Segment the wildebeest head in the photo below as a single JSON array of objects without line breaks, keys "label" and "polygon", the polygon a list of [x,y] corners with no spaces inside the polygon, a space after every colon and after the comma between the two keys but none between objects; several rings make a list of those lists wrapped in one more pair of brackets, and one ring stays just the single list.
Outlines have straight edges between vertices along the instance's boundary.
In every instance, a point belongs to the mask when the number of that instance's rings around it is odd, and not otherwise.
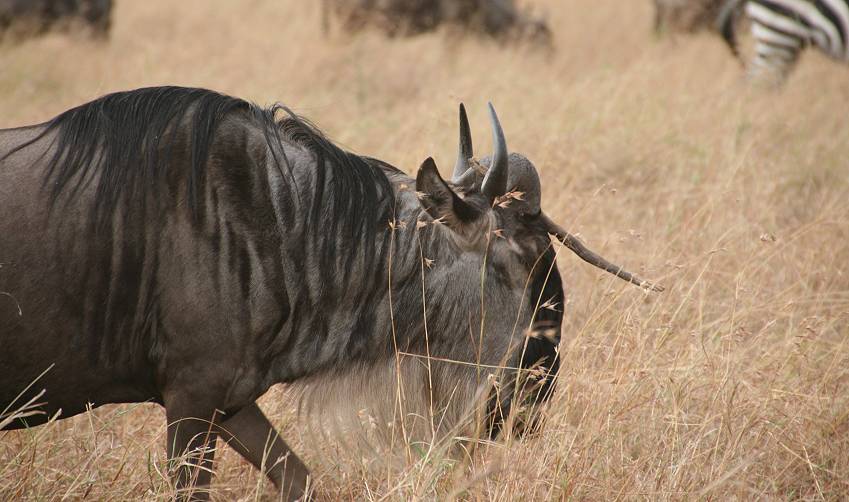
[{"label": "wildebeest head", "polygon": [[[492,276],[480,279],[481,303],[480,336],[489,338],[487,350],[504,350],[508,355],[500,363],[508,370],[489,402],[491,433],[497,432],[509,412],[521,412],[526,404],[547,400],[551,390],[551,380],[559,365],[557,353],[562,318],[563,289],[556,265],[551,236],[555,237],[585,260],[633,283],[659,290],[586,249],[579,241],[551,220],[541,209],[541,185],[538,173],[532,162],[520,153],[509,153],[505,136],[494,109],[490,103],[489,110],[493,139],[493,154],[478,161],[474,156],[471,132],[464,105],[460,105],[460,135],[458,156],[451,181],[447,182],[440,176],[433,159],[429,158],[418,168],[416,187],[422,206],[431,217],[449,229],[452,240],[462,250],[455,259],[471,261],[470,266],[496,272]],[[510,340],[510,346],[503,346],[499,340]]]}]

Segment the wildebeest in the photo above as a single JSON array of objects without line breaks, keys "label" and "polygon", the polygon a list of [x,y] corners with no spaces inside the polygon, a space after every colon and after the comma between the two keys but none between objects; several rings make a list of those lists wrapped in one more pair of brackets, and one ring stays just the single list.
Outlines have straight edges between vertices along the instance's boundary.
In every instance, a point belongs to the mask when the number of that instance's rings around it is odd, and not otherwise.
[{"label": "wildebeest", "polygon": [[[184,452],[202,452],[176,470],[177,487],[208,484],[210,473],[190,466],[209,465],[212,453],[203,448],[221,436],[293,498],[303,495],[309,473],[254,403],[271,385],[333,375],[392,362],[399,352],[459,362],[462,368],[505,366],[508,385],[489,405],[489,425],[495,432],[518,398],[515,390],[534,387],[533,397],[546,399],[558,364],[556,349],[562,315],[563,293],[551,235],[588,261],[634,283],[651,286],[591,252],[540,210],[540,182],[534,165],[522,155],[510,153],[494,110],[490,108],[495,147],[493,156],[474,162],[469,124],[461,107],[461,145],[453,180],[446,183],[429,157],[413,179],[385,162],[343,151],[305,120],[279,105],[264,109],[242,100],[203,89],[158,87],[111,94],[65,112],[44,124],[0,131],[0,405],[7,429],[39,425],[53,416],[68,417],[106,403],[152,401],[166,407],[169,458]],[[432,386],[447,395],[455,388],[480,387],[472,371],[460,370]],[[23,414],[11,417],[8,412],[30,402]],[[536,370],[520,382],[520,368]],[[534,335],[550,329],[552,336]]]},{"label": "wildebeest", "polygon": [[80,29],[96,37],[107,37],[111,24],[111,17],[113,4],[113,0],[0,0],[0,40],[16,41],[52,30],[61,30]]},{"label": "wildebeest", "polygon": [[550,45],[552,32],[545,21],[516,6],[514,0],[322,0],[322,13],[325,32],[329,29],[331,17],[335,18],[347,32],[356,32],[368,26],[377,28],[389,36],[411,36],[432,31],[443,25],[457,27],[464,31],[480,34],[502,40],[512,39]]}]

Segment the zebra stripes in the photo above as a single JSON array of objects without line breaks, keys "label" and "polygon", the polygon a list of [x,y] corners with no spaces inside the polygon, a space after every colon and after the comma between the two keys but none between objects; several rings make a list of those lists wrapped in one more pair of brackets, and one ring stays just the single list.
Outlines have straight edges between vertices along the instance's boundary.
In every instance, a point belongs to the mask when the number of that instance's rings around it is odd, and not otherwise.
[{"label": "zebra stripes", "polygon": [[751,33],[754,40],[754,52],[747,64],[749,75],[757,79],[770,78],[780,82],[785,79],[797,61],[802,50],[808,46],[814,46],[835,60],[849,62],[849,44],[846,39],[849,32],[849,0],[729,0],[718,21],[719,28],[732,50],[737,54],[737,45],[734,34],[734,13],[745,3],[745,16],[751,21]]}]

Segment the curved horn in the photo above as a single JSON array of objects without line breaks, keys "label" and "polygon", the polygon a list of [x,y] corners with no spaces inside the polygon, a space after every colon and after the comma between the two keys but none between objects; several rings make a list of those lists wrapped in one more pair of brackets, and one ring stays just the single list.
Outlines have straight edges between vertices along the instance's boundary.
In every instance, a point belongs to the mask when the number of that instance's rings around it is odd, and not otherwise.
[{"label": "curved horn", "polygon": [[492,103],[488,103],[491,123],[493,131],[493,145],[494,151],[490,167],[484,178],[481,189],[491,202],[497,197],[504,195],[507,189],[508,171],[508,152],[506,142],[503,131]]},{"label": "curved horn", "polygon": [[586,247],[574,236],[551,220],[548,216],[543,213],[540,216],[541,221],[548,233],[552,235],[565,245],[582,259],[592,265],[608,272],[626,281],[652,291],[659,292],[664,291],[664,287],[642,279],[619,266],[614,264]]},{"label": "curved horn", "polygon": [[459,115],[460,135],[459,139],[458,156],[454,169],[452,177],[452,182],[457,183],[467,171],[469,167],[468,159],[473,157],[473,146],[469,123],[464,103],[460,103],[459,108]]}]

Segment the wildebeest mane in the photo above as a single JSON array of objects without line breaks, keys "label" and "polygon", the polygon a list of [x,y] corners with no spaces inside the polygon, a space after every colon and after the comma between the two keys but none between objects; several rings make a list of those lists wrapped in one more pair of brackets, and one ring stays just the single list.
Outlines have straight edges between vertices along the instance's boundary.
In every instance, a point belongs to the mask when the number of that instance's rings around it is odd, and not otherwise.
[{"label": "wildebeest mane", "polygon": [[[333,217],[322,222],[323,226],[320,232],[312,234],[317,239],[340,235],[351,247],[346,255],[350,258],[356,256],[357,247],[362,241],[373,237],[380,224],[389,221],[391,209],[394,205],[394,196],[388,179],[381,168],[389,165],[377,160],[360,156],[344,150],[334,143],[310,121],[296,114],[284,106],[275,104],[270,113],[276,116],[275,109],[282,109],[289,115],[278,122],[278,126],[285,140],[295,143],[305,148],[314,155],[317,164],[314,203],[309,209],[310,221],[317,222],[322,220],[322,213],[329,208]],[[333,258],[329,255],[343,251],[332,246],[320,246],[322,255],[321,261],[328,264]],[[363,250],[365,263],[369,264],[373,261],[374,246],[365,245]],[[342,272],[351,272],[350,261]],[[332,178],[327,179],[328,172]]]},{"label": "wildebeest mane", "polygon": [[[38,136],[12,150],[4,158],[37,142],[55,132],[54,149],[47,163],[47,171],[44,181],[54,203],[62,196],[70,199],[97,179],[94,200],[94,219],[99,225],[107,226],[121,197],[144,199],[146,190],[167,174],[172,163],[173,148],[183,125],[189,151],[187,187],[188,207],[196,216],[211,147],[218,127],[227,115],[236,111],[247,112],[264,133],[277,168],[289,168],[283,150],[283,143],[287,141],[301,145],[315,155],[320,178],[324,181],[324,171],[332,171],[333,191],[316,194],[313,212],[327,211],[327,205],[332,206],[330,220],[351,219],[345,227],[352,234],[372,233],[362,226],[379,218],[378,211],[393,199],[389,183],[378,167],[368,159],[345,151],[329,140],[318,128],[280,104],[264,109],[250,102],[206,89],[165,86],[113,93],[66,111],[46,123]],[[289,115],[281,119],[276,117],[284,109]],[[322,182],[315,188],[323,192]]]},{"label": "wildebeest mane", "polygon": [[216,128],[227,114],[238,109],[255,111],[256,107],[245,101],[208,90],[178,87],[151,87],[107,95],[64,112],[46,123],[38,136],[12,150],[7,156],[29,146],[54,133],[53,152],[48,160],[44,186],[49,188],[52,204],[62,196],[71,199],[80,191],[96,181],[93,211],[95,221],[101,226],[107,225],[121,197],[144,197],[144,190],[166,174],[170,166],[172,149],[179,130],[178,124],[188,117],[190,164],[187,185],[189,206],[194,213],[197,209],[197,196]]},{"label": "wildebeest mane", "polygon": [[[293,211],[285,216],[285,225],[301,226],[308,249],[303,250],[319,259],[329,278],[342,279],[334,287],[344,290],[356,263],[370,271],[377,251],[372,243],[394,204],[392,191],[382,163],[347,152],[332,142],[316,127],[279,104],[264,108],[238,98],[203,89],[176,87],[152,87],[110,94],[69,110],[42,125],[39,134],[0,157],[1,161],[28,147],[39,147],[49,141],[43,152],[45,171],[42,187],[48,192],[54,220],[65,214],[55,209],[57,204],[80,199],[84,190],[90,190],[92,231],[103,232],[100,239],[93,239],[89,274],[122,274],[124,287],[122,305],[137,305],[141,291],[130,287],[143,279],[123,277],[141,271],[140,262],[111,271],[94,266],[94,255],[108,262],[112,246],[123,246],[136,261],[144,258],[126,232],[143,232],[148,225],[158,225],[144,208],[152,201],[157,204],[167,196],[154,192],[173,173],[185,189],[186,203],[168,204],[176,210],[188,209],[197,222],[204,217],[206,200],[204,184],[216,178],[210,177],[211,155],[232,144],[224,136],[233,126],[260,133],[269,147],[265,169],[279,171],[283,189],[275,196],[290,199],[282,206]],[[130,354],[154,346],[145,323],[157,306],[145,301],[141,312],[112,313],[110,304],[104,300],[93,315],[97,333],[111,333],[119,323],[130,322],[133,335],[119,339],[104,339],[98,355],[112,361],[127,361]],[[307,151],[314,162],[296,166],[303,176],[295,177],[293,157],[287,155],[294,147]],[[113,240],[111,228],[118,210],[126,223],[131,217],[137,224],[122,227],[121,241]],[[300,199],[311,201],[303,206]],[[237,121],[227,120],[233,114]]]}]

